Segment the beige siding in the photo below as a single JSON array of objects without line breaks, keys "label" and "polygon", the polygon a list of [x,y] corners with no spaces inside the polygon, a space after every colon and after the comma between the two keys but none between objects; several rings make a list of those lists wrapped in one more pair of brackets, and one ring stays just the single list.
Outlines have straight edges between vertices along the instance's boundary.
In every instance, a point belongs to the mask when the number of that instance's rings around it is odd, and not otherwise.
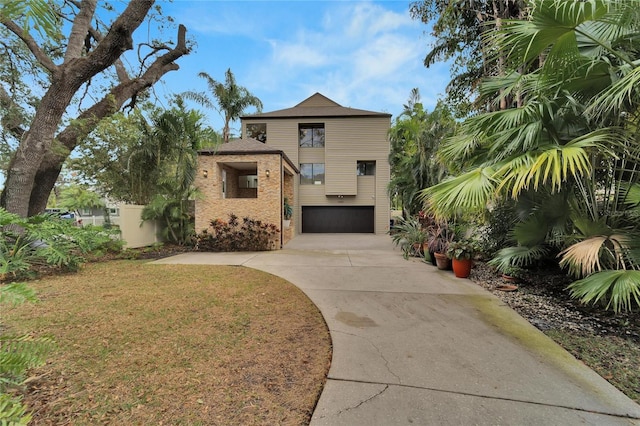
[{"label": "beige siding", "polygon": [[[300,223],[301,206],[343,205],[375,205],[375,232],[381,234],[388,231],[390,214],[387,187],[390,177],[390,170],[388,162],[389,146],[387,133],[390,126],[390,117],[377,117],[311,118],[274,119],[264,118],[243,121],[243,135],[248,123],[267,123],[267,145],[283,151],[297,167],[302,163],[325,163],[325,185],[300,185],[298,175],[294,179],[294,190],[297,195],[294,211],[294,222]],[[325,123],[325,150],[313,148],[300,148],[298,144],[298,123]],[[360,177],[356,174],[356,161],[376,161],[376,175]],[[302,231],[297,227],[296,232]]]},{"label": "beige siding", "polygon": [[267,140],[266,144],[271,148],[282,150],[294,164],[299,165],[298,152],[298,121],[291,119],[278,119],[276,120],[260,119],[248,120],[243,121],[242,128],[243,135],[246,134],[246,124],[257,123],[266,123]]},{"label": "beige siding", "polygon": [[374,160],[378,162],[387,161],[389,150],[387,135],[389,124],[389,119],[385,117],[378,118],[366,117],[359,118],[339,119],[332,119],[325,122],[326,141],[325,145],[326,165],[326,195],[357,195],[356,164],[358,160]]},{"label": "beige siding", "polygon": [[341,198],[337,196],[326,196],[323,185],[299,185],[299,191],[300,195],[299,197],[301,205],[313,206],[334,205],[359,206],[374,206],[377,198],[376,187],[376,176],[358,176],[357,181],[358,194],[354,196],[348,196],[346,195]]},{"label": "beige siding", "polygon": [[325,150],[322,148],[300,148],[299,153],[299,164],[306,163],[325,163]]}]

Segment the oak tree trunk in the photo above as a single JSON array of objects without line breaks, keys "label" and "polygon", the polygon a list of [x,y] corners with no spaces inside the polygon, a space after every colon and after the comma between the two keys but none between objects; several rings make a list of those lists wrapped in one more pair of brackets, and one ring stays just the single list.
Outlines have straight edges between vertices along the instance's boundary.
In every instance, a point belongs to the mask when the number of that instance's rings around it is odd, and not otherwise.
[{"label": "oak tree trunk", "polygon": [[[113,23],[107,34],[103,37],[90,27],[91,19],[95,12],[97,0],[85,0],[79,3],[80,10],[74,19],[63,63],[57,66],[37,44],[33,38],[12,21],[1,21],[8,30],[21,39],[39,63],[51,73],[51,83],[40,104],[33,119],[9,165],[5,187],[0,197],[0,205],[9,211],[24,217],[42,212],[62,168],[62,164],[78,143],[94,129],[102,118],[112,115],[122,107],[125,102],[156,83],[166,73],[179,67],[173,62],[189,52],[185,39],[186,28],[180,24],[177,43],[174,48],[164,47],[167,52],[157,58],[140,77],[129,79],[118,59],[122,53],[133,48],[132,33],[139,27],[155,0],[138,0],[129,3],[124,11]],[[105,97],[78,116],[75,121],[56,136],[56,132],[64,114],[73,97],[84,83],[114,64],[121,84],[116,84]],[[99,41],[94,50],[83,55],[83,39],[88,32]]]}]

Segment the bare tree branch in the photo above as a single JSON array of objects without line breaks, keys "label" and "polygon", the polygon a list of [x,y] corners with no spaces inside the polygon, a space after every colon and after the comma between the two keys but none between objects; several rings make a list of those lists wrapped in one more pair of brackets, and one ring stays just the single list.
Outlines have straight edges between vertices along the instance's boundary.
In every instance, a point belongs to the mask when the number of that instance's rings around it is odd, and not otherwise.
[{"label": "bare tree branch", "polygon": [[[22,120],[18,120],[9,113],[3,116],[1,122],[2,126],[13,136],[20,141],[26,130],[22,127]],[[2,85],[0,85],[0,107],[8,111],[21,109],[10,96],[6,91]]]},{"label": "bare tree branch", "polygon": [[68,63],[72,59],[80,57],[84,46],[84,42],[90,26],[92,18],[95,12],[97,5],[97,0],[83,0],[80,5],[80,10],[74,19],[64,58],[64,63]]},{"label": "bare tree branch", "polygon": [[58,67],[40,47],[32,37],[13,21],[7,20],[2,20],[1,23],[10,31],[20,38],[34,56],[37,61],[44,67],[53,74],[58,71]]},{"label": "bare tree branch", "polygon": [[85,69],[90,73],[94,75],[114,63],[124,51],[129,50],[133,48],[133,43],[132,34],[137,29],[144,19],[149,10],[154,5],[154,0],[137,0],[129,3],[127,7],[111,26],[108,32],[102,40],[98,44],[95,50],[91,52],[85,57],[76,59],[83,62],[79,67]]},{"label": "bare tree branch", "polygon": [[[157,58],[141,76],[122,83],[112,88],[110,92],[98,102],[80,114],[74,124],[68,126],[58,134],[56,140],[70,152],[97,126],[101,119],[112,115],[120,109],[127,101],[146,89],[152,87],[162,76],[168,72],[179,69],[175,61],[189,52],[186,42],[186,28],[180,24],[178,31],[178,40],[175,48]],[[30,201],[29,214],[34,214],[44,209],[48,195],[52,190],[63,163],[68,155],[49,149],[40,165],[36,178],[40,184],[33,188]]]},{"label": "bare tree branch", "polygon": [[[120,82],[125,82],[131,80],[126,69],[120,58],[115,61],[114,65],[116,72],[116,74]],[[101,42],[104,37],[96,28],[90,27],[89,32],[93,38],[97,42]]]}]

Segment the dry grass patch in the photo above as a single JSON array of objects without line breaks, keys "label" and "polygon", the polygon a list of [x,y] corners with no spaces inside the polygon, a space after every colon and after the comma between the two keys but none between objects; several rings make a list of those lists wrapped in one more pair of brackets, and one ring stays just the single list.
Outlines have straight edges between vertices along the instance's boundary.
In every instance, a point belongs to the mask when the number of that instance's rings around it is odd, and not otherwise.
[{"label": "dry grass patch", "polygon": [[548,330],[547,334],[563,347],[636,402],[640,404],[640,345],[636,342],[615,336],[600,336],[583,334],[561,330]]},{"label": "dry grass patch", "polygon": [[31,382],[26,394],[26,402],[34,414],[34,424],[255,424],[307,424],[327,375],[331,354],[329,333],[319,311],[300,290],[282,279],[262,272],[240,267],[187,265],[151,265],[129,260],[88,265],[80,274],[48,278],[31,284],[40,294],[41,303],[9,309],[3,315],[3,322],[17,331],[34,330],[37,335],[51,335],[58,344],[46,366],[31,373],[39,379]]}]

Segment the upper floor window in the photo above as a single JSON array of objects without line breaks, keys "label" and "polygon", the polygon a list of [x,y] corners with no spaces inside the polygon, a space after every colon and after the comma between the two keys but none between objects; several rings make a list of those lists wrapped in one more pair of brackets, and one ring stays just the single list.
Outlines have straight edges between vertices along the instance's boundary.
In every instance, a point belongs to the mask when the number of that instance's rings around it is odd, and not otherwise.
[{"label": "upper floor window", "polygon": [[266,123],[252,123],[246,125],[246,138],[253,138],[263,143],[266,143],[267,139]]},{"label": "upper floor window", "polygon": [[371,176],[375,175],[376,162],[374,161],[358,161],[357,164],[357,176]]},{"label": "upper floor window", "polygon": [[324,147],[325,143],[325,129],[323,123],[318,123],[314,124],[299,124],[299,147],[308,147],[319,148]]},{"label": "upper floor window", "polygon": [[325,167],[324,163],[301,163],[300,166],[300,183],[304,185],[305,184],[315,184],[317,185],[324,184],[325,176]]}]

